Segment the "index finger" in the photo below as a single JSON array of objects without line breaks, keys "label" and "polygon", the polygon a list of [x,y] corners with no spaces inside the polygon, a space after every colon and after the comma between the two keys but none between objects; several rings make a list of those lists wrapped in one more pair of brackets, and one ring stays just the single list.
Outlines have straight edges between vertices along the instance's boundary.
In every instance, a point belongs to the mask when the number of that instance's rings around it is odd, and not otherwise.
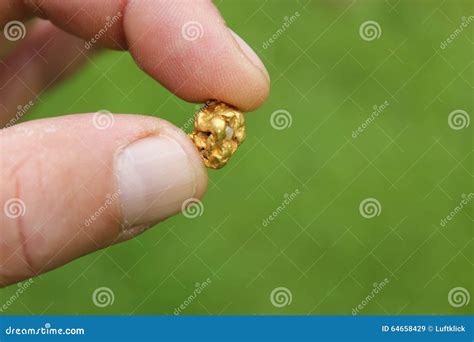
[{"label": "index finger", "polygon": [[254,110],[261,105],[269,94],[269,76],[263,64],[250,47],[239,37],[228,28],[216,8],[209,0],[187,1],[85,0],[32,0],[18,1],[0,0],[0,22],[3,26],[9,21],[36,15],[50,20],[58,26],[86,40],[86,46],[101,45],[111,48],[128,50],[141,68],[176,95],[188,101],[203,102],[213,97],[233,105],[244,111]]}]

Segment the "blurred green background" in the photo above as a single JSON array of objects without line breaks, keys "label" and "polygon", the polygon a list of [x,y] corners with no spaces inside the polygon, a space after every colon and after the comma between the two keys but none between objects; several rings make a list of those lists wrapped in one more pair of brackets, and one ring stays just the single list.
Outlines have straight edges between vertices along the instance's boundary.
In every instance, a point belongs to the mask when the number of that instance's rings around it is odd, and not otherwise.
[{"label": "blurred green background", "polygon": [[[383,1],[227,1],[215,2],[229,25],[258,52],[268,69],[272,80],[270,99],[258,111],[247,115],[248,139],[225,169],[209,172],[210,181],[202,215],[192,220],[178,214],[132,241],[99,251],[40,277],[3,313],[8,314],[171,314],[195,292],[196,283],[212,282],[182,309],[180,314],[350,314],[359,305],[358,314],[468,314],[474,312],[466,297],[473,294],[473,201],[469,201],[444,226],[439,222],[473,193],[472,125],[454,130],[447,120],[452,111],[470,120],[473,112],[473,25],[472,21],[443,49],[441,45],[473,12],[472,1],[387,0]],[[103,109],[119,113],[138,113],[162,117],[182,128],[198,107],[178,99],[138,69],[126,53],[108,52],[96,57],[83,71],[46,95],[28,119],[66,113],[93,112]],[[100,287],[108,287],[114,294],[114,304],[98,308],[92,301],[93,292]],[[363,40],[358,28],[367,21],[376,21],[380,35],[372,40]],[[369,219],[360,213],[360,203],[369,197],[378,200],[377,215]],[[270,116],[277,110],[292,121],[285,129],[273,129]],[[272,304],[271,291],[284,286],[287,302]],[[449,302],[448,293],[461,286],[461,306]],[[18,288],[14,285],[0,291],[0,304],[6,301]],[[375,118],[354,138],[352,133],[370,117]],[[378,105],[389,103],[377,116],[372,115],[374,105]],[[297,16],[282,33],[277,33],[292,16]],[[266,225],[263,221],[275,211],[280,212]],[[387,283],[374,295],[374,283]],[[264,49],[264,45],[275,33],[277,38]],[[285,199],[290,203],[279,209]]]}]

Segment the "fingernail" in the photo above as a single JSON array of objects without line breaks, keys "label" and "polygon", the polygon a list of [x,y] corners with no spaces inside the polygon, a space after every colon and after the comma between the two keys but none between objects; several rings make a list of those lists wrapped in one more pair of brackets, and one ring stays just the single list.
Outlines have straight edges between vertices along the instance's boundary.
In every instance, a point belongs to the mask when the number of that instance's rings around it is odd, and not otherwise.
[{"label": "fingernail", "polygon": [[115,165],[118,185],[121,195],[121,203],[125,229],[145,224],[156,223],[180,211],[183,202],[195,195],[195,178],[191,162],[180,144],[171,137],[164,135],[158,135],[139,140],[127,146],[117,157]]},{"label": "fingernail", "polygon": [[267,80],[268,81],[270,81],[270,78],[268,72],[265,67],[261,60],[251,47],[239,36],[232,30],[229,27],[229,29],[240,48],[243,53],[251,63],[261,71]]}]

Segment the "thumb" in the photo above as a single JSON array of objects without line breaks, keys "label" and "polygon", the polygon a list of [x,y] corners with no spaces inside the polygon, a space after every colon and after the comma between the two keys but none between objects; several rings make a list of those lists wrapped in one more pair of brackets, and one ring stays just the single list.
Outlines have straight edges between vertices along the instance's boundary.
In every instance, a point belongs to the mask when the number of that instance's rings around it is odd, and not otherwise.
[{"label": "thumb", "polygon": [[0,136],[0,287],[38,274],[57,267],[78,257],[109,245],[132,237],[154,224],[180,211],[184,201],[190,198],[199,198],[204,194],[207,184],[207,175],[199,156],[189,138],[180,130],[165,121],[150,117],[131,115],[114,115],[100,112],[93,114],[82,114],[28,122],[2,130]]}]

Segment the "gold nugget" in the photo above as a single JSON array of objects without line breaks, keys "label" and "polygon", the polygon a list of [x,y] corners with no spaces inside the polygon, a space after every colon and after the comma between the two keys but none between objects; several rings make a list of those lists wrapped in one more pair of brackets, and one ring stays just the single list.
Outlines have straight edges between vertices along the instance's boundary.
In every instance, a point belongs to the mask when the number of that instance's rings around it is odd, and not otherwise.
[{"label": "gold nugget", "polygon": [[205,106],[198,111],[195,116],[194,129],[189,135],[195,145],[199,151],[206,167],[216,169],[222,168],[228,161],[231,156],[245,139],[245,122],[243,113],[232,106],[216,100],[206,102]]}]

